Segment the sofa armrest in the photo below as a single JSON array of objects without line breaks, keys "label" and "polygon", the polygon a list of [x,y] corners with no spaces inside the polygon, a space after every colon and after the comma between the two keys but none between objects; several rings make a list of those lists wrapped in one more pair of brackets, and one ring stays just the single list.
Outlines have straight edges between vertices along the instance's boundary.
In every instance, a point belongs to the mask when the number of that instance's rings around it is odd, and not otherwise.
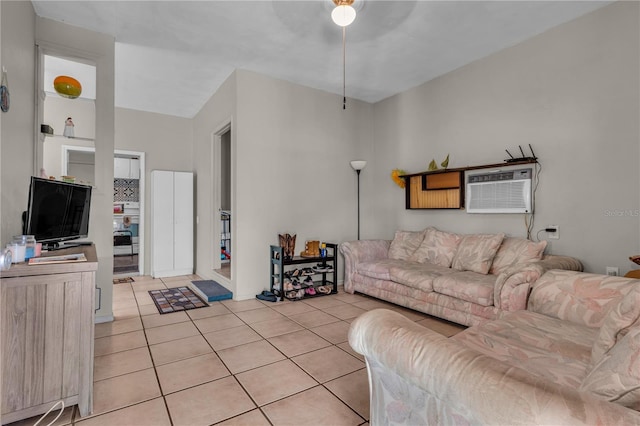
[{"label": "sofa armrest", "polygon": [[344,255],[344,290],[350,293],[354,292],[353,287],[352,278],[355,273],[357,264],[363,262],[371,262],[388,258],[388,253],[391,241],[389,240],[358,240],[345,242],[339,245],[339,251]]},{"label": "sofa armrest", "polygon": [[531,263],[526,265],[510,267],[499,275],[494,286],[494,306],[503,311],[513,311],[526,309],[528,297],[533,284],[544,272],[544,268],[536,263]]},{"label": "sofa armrest", "polygon": [[526,309],[529,294],[531,290],[533,283],[537,280],[548,270],[553,269],[557,269],[577,271],[582,271],[583,267],[580,261],[572,257],[560,255],[545,255],[541,260],[523,265],[516,265],[508,268],[498,276],[494,289],[494,306],[504,311],[513,311]]},{"label": "sofa armrest", "polygon": [[639,424],[640,413],[533,375],[519,368],[513,367],[470,349],[453,339],[448,339],[394,312],[387,310],[374,310],[361,315],[351,323],[349,342],[355,351],[365,356],[370,379],[371,424],[409,423],[432,424],[600,424]]}]

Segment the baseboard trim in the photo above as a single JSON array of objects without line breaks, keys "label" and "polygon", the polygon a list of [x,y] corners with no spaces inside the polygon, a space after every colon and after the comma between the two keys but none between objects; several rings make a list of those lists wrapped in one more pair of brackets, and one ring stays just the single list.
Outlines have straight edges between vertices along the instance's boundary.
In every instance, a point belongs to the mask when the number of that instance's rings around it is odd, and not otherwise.
[{"label": "baseboard trim", "polygon": [[103,323],[115,321],[113,315],[108,315],[106,316],[96,316],[94,320],[94,324],[98,324]]}]

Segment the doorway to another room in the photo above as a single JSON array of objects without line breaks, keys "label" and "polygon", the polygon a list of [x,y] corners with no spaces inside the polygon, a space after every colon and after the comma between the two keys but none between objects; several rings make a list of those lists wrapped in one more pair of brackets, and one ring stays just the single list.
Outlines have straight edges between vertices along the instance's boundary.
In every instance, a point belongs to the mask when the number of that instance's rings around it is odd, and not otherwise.
[{"label": "doorway to another room", "polygon": [[144,228],[143,224],[144,212],[144,153],[140,152],[122,151],[117,150],[114,154],[114,188],[113,211],[113,258],[114,262],[113,273],[115,278],[130,276],[144,275]]},{"label": "doorway to another room", "polygon": [[213,160],[214,182],[219,183],[213,187],[216,193],[213,198],[217,205],[217,213],[214,218],[214,233],[220,237],[214,239],[213,258],[214,271],[227,279],[231,279],[231,265],[233,260],[232,249],[232,221],[231,198],[231,127],[230,124],[214,135],[213,156]]}]

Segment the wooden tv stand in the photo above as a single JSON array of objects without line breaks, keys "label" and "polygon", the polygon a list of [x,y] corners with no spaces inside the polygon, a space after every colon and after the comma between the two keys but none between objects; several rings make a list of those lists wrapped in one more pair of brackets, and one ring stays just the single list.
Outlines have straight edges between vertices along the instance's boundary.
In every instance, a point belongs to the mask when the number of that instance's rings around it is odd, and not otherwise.
[{"label": "wooden tv stand", "polygon": [[30,265],[26,263],[15,264],[0,274],[1,356],[1,423],[5,424],[44,413],[57,401],[63,400],[66,406],[77,404],[81,415],[88,416],[92,410],[94,339],[95,279],[98,264],[95,246],[81,246],[49,252],[51,256],[80,253],[84,253],[88,261],[71,263]]}]

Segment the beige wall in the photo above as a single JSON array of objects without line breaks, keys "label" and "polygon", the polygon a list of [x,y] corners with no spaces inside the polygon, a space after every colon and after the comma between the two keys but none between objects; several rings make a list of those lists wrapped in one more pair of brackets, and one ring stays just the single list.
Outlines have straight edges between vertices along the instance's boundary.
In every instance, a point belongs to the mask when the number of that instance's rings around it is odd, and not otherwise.
[{"label": "beige wall", "polygon": [[438,161],[451,154],[451,167],[496,163],[506,158],[505,147],[514,153],[519,145],[532,145],[542,164],[540,183],[537,193],[534,233],[549,224],[560,225],[560,240],[550,240],[549,252],[573,255],[582,260],[589,272],[605,273],[605,266],[618,266],[622,274],[634,266],[627,257],[640,251],[640,239],[639,104],[640,47],[639,6],[638,2],[619,2],[589,14],[377,104],[375,108],[375,189],[378,195],[375,211],[375,229],[368,230],[368,235],[392,238],[394,228],[419,229],[429,225],[457,232],[504,232],[519,236],[526,235],[522,215],[470,215],[462,211],[403,211],[404,194],[387,176],[397,166],[411,172],[424,171],[433,157]]},{"label": "beige wall", "polygon": [[0,113],[0,121],[2,121],[0,154],[1,168],[0,183],[2,206],[0,221],[0,244],[3,248],[13,235],[22,234],[22,212],[26,210],[30,178],[34,165],[34,95],[35,62],[34,57],[35,15],[31,2],[12,2],[2,1],[0,5],[2,9],[2,18],[0,30],[2,34],[2,64],[7,70],[10,95],[10,111]]},{"label": "beige wall", "polygon": [[[367,152],[372,139],[371,126],[372,108],[370,104],[349,100],[346,111],[342,109],[340,96],[292,84],[249,72],[238,72],[238,114],[237,155],[235,219],[236,262],[240,265],[255,265],[251,267],[237,268],[237,280],[243,287],[238,289],[238,298],[253,296],[268,285],[269,267],[268,260],[268,245],[278,243],[277,234],[287,232],[297,234],[296,253],[303,251],[305,240],[312,239],[337,243],[356,238],[356,176],[349,163],[352,159],[368,159]],[[363,186],[369,184],[363,175]]]},{"label": "beige wall", "polygon": [[[66,54],[72,57],[79,57],[92,60],[97,67],[96,81],[97,85],[96,92],[95,161],[103,167],[96,167],[95,185],[92,192],[92,198],[89,235],[89,239],[95,243],[98,257],[97,285],[102,290],[101,309],[96,312],[97,321],[109,320],[112,316],[113,264],[112,233],[114,127],[114,47],[115,43],[112,37],[51,20],[38,17],[36,21],[36,41],[43,48]],[[34,57],[33,43],[29,48],[29,54]],[[33,98],[30,99],[33,111]]]},{"label": "beige wall", "polygon": [[[145,197],[144,222],[147,230],[150,230],[150,171],[155,170],[165,170],[192,171],[193,120],[160,114],[121,108],[115,108],[115,150],[137,151],[145,153],[145,186],[144,191]],[[144,232],[144,265],[146,274],[150,274],[150,232]]]},{"label": "beige wall", "polygon": [[269,285],[268,245],[278,243],[277,234],[287,232],[297,234],[296,252],[303,251],[306,238],[337,242],[354,239],[356,234],[356,187],[355,172],[350,168],[349,161],[361,157],[370,147],[372,105],[350,100],[346,111],[342,110],[339,96],[296,85],[247,71],[236,71],[195,118],[194,160],[198,176],[198,274],[211,277],[212,261],[219,237],[213,234],[215,185],[212,173],[212,134],[231,121],[232,125],[232,272],[234,297],[241,299],[252,298]]}]

